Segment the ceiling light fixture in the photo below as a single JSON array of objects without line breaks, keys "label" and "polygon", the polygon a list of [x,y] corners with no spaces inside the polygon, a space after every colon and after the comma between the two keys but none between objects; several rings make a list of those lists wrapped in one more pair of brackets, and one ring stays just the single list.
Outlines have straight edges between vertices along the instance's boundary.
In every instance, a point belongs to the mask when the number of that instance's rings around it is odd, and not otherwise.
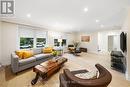
[{"label": "ceiling light fixture", "polygon": [[27,17],[30,18],[31,16],[31,14],[27,14]]},{"label": "ceiling light fixture", "polygon": [[100,20],[96,20],[97,24],[99,21]]},{"label": "ceiling light fixture", "polygon": [[87,12],[88,10],[88,8],[84,8],[84,12]]}]

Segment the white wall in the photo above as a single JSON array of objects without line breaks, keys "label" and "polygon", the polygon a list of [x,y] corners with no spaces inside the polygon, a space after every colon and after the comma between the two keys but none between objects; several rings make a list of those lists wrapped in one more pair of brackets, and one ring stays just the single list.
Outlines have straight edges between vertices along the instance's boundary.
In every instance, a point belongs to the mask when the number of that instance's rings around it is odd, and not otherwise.
[{"label": "white wall", "polygon": [[2,37],[2,42],[1,40],[2,46],[2,64],[6,65],[7,63],[7,65],[10,64],[11,60],[11,53],[16,50],[18,46],[17,47],[18,43],[17,44],[18,40],[17,42],[18,34],[18,26],[15,24],[10,23],[2,22],[2,35],[1,33]]},{"label": "white wall", "polygon": [[128,33],[127,44],[128,45],[127,48],[127,55],[128,53],[127,60],[127,75],[126,75],[128,80],[130,80],[130,8],[129,10],[127,23],[128,25],[127,24],[128,29]]},{"label": "white wall", "polygon": [[126,56],[127,63],[127,65],[126,69],[127,67],[126,74],[126,79],[130,81],[130,7],[128,10],[128,16],[127,14],[126,19],[122,28],[122,32],[123,31],[127,33],[127,52],[123,54]]},{"label": "white wall", "polygon": [[[18,25],[18,38],[19,40],[18,41],[20,41],[20,37],[23,37],[34,38],[34,43],[33,47],[36,48],[36,38],[46,38],[47,40],[47,31],[44,29],[40,29],[42,28],[28,26]],[[19,46],[18,48],[20,48]],[[21,42],[19,42],[19,43],[20,43]]]},{"label": "white wall", "polygon": [[1,57],[2,59],[1,52],[1,38],[2,40],[1,33],[1,20],[0,22],[0,64],[1,62]]},{"label": "white wall", "polygon": [[64,34],[60,32],[48,31],[48,45],[53,46],[54,46],[54,39],[57,39],[64,38]]},{"label": "white wall", "polygon": [[[32,35],[32,33],[37,31],[44,31],[44,29],[39,29],[41,28],[37,29],[35,28],[31,31],[34,31],[32,32],[28,31],[28,28],[25,29],[25,26],[23,30],[23,26],[22,29],[18,24],[3,22],[0,23],[1,24],[0,27],[1,25],[0,32],[0,60],[3,65],[7,65],[11,64],[11,53],[18,49],[19,49],[19,39],[20,35],[24,35],[29,36],[27,35]],[[48,41],[47,45],[48,44],[50,46],[52,45],[53,47],[54,41],[53,39],[56,38],[60,38],[67,39],[68,44],[67,45],[71,43],[72,45],[72,41],[74,37],[73,34],[70,34],[61,32],[47,31],[46,29]],[[41,36],[41,32],[37,32],[38,34],[38,38],[39,37]],[[21,33],[18,32],[21,31],[25,31]],[[2,51],[2,56],[1,53],[1,49]],[[1,41],[1,37],[2,35],[2,39]],[[26,34],[25,32],[26,30]],[[39,35],[39,33],[40,35],[40,36]]]},{"label": "white wall", "polygon": [[[80,47],[84,47],[88,49],[88,52],[97,53],[98,51],[98,32],[90,33],[84,32],[86,33],[78,33],[78,41],[80,41]],[[81,36],[90,36],[90,42],[81,42]]]},{"label": "white wall", "polygon": [[66,33],[67,39],[68,46],[70,44],[73,44],[73,41],[77,39],[75,39],[75,34],[71,33],[67,34]]},{"label": "white wall", "polygon": [[[88,50],[88,52],[97,53],[98,53],[98,50],[101,50],[100,53],[108,53],[108,36],[112,36],[110,35],[114,36],[114,48],[117,48],[117,50],[120,50],[120,32],[122,31],[118,30],[111,30],[109,31],[92,32],[91,33],[83,32],[77,33],[75,37],[77,37],[74,39],[81,42],[80,44],[81,47],[86,47]],[[81,36],[90,36],[90,42],[82,42],[81,41]]]},{"label": "white wall", "polygon": [[54,39],[67,39],[67,44],[66,47],[68,44],[72,44],[72,43],[74,39],[73,40],[74,36],[73,34],[72,34],[60,32],[48,31],[48,45],[53,46],[54,46]]},{"label": "white wall", "polygon": [[118,51],[120,51],[120,35],[121,31],[119,30],[112,30],[108,31],[104,31],[98,32],[98,44],[99,48],[97,49],[102,50],[99,52],[106,53],[108,52],[108,36],[114,36],[114,47],[117,48]]}]

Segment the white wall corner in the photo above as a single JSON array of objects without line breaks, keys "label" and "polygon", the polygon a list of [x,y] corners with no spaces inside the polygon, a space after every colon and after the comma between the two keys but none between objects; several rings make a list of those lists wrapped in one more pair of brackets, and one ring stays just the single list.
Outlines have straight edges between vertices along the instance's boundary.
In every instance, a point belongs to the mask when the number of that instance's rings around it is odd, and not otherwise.
[{"label": "white wall corner", "polygon": [[128,71],[126,71],[125,76],[126,76],[126,80],[130,81],[130,76],[128,75]]}]

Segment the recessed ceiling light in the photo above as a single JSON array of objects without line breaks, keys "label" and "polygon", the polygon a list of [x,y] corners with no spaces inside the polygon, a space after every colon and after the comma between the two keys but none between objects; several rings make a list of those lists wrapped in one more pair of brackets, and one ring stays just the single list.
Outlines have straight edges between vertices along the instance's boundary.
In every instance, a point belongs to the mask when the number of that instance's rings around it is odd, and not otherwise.
[{"label": "recessed ceiling light", "polygon": [[31,14],[27,14],[27,17],[30,18],[31,16]]},{"label": "recessed ceiling light", "polygon": [[97,24],[99,21],[100,20],[96,20]]},{"label": "recessed ceiling light", "polygon": [[87,12],[88,10],[88,8],[84,8],[84,12]]},{"label": "recessed ceiling light", "polygon": [[100,25],[102,29],[104,26],[104,25]]}]

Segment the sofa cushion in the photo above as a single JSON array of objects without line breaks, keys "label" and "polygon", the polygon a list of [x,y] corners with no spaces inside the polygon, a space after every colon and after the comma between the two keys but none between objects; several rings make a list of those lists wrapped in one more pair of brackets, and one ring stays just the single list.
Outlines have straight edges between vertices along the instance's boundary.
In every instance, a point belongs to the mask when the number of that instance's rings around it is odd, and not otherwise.
[{"label": "sofa cushion", "polygon": [[38,54],[33,56],[37,59],[35,60],[38,60],[43,59],[51,56],[51,54],[47,53],[49,54]]},{"label": "sofa cushion", "polygon": [[27,65],[28,64],[36,61],[36,58],[34,57],[29,57],[31,58],[23,59],[19,60],[19,64],[20,66]]},{"label": "sofa cushion", "polygon": [[34,48],[33,51],[34,55],[36,55],[42,53],[42,49],[44,48]]}]

